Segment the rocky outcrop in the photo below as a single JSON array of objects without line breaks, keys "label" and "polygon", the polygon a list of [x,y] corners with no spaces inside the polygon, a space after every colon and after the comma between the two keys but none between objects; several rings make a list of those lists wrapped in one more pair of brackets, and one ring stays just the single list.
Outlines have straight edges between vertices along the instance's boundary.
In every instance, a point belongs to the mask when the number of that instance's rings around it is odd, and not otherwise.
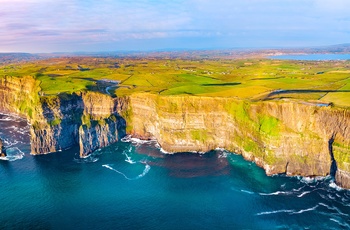
[{"label": "rocky outcrop", "polygon": [[184,96],[171,96],[163,97],[146,94],[139,94],[130,96],[131,117],[128,129],[132,135],[142,138],[156,138],[164,150],[169,152],[190,151],[206,151],[220,147],[241,154],[247,159],[255,162],[266,170],[267,175],[282,173],[289,175],[316,176],[325,176],[330,174],[333,161],[335,161],[338,169],[336,175],[337,183],[350,188],[349,180],[343,179],[348,177],[350,150],[350,122],[350,112],[345,109],[326,107],[321,107],[296,101],[274,101],[256,102],[244,101],[233,98],[223,98]]},{"label": "rocky outcrop", "polygon": [[6,154],[5,149],[3,145],[3,141],[0,139],[0,157],[6,157]]},{"label": "rocky outcrop", "polygon": [[80,155],[83,157],[97,149],[106,146],[119,140],[125,133],[125,122],[118,114],[120,108],[119,103],[120,99],[116,99],[100,93],[90,92],[84,92],[84,93],[68,95],[62,94],[52,97],[41,97],[41,103],[43,112],[43,116],[39,123],[37,119],[31,129],[32,149],[32,154],[39,154],[58,151],[79,144],[80,148]]},{"label": "rocky outcrop", "polygon": [[125,129],[126,125],[125,121],[122,117],[115,115],[111,115],[110,117],[102,120],[96,121],[91,122],[90,125],[84,125],[80,126],[79,131],[79,137],[80,155],[83,156],[102,147],[107,146],[119,140],[125,136]]},{"label": "rocky outcrop", "polygon": [[81,156],[85,156],[96,149],[110,144],[118,140],[120,136],[125,135],[125,121],[118,115],[125,107],[124,99],[114,98],[110,96],[95,92],[82,92],[70,94],[63,93],[56,95],[43,95],[40,92],[40,83],[31,76],[18,78],[16,77],[4,77],[0,79],[0,111],[14,113],[26,117],[31,124],[30,130],[31,138],[31,154],[43,154],[51,152],[56,152],[79,144],[81,147]]}]

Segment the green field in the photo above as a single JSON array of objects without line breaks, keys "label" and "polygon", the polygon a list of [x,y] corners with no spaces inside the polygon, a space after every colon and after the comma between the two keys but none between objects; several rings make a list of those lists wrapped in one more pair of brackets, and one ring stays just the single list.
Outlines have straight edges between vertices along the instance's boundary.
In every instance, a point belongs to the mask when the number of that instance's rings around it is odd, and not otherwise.
[{"label": "green field", "polygon": [[[129,95],[138,92],[147,92],[162,95],[175,95],[184,94],[206,96],[229,97],[257,100],[266,100],[286,98],[313,101],[331,102],[335,105],[346,107],[350,106],[350,61],[331,61],[327,62],[307,61],[286,61],[262,59],[229,60],[225,59],[207,60],[196,60],[141,58],[137,59],[125,58],[108,58],[76,57],[74,58],[57,58],[19,64],[11,64],[0,68],[0,76],[25,76],[30,75],[39,80],[43,95],[51,95],[66,92],[70,93],[87,90],[93,90],[119,96]],[[109,80],[118,81],[118,85],[114,82],[108,82]]]}]

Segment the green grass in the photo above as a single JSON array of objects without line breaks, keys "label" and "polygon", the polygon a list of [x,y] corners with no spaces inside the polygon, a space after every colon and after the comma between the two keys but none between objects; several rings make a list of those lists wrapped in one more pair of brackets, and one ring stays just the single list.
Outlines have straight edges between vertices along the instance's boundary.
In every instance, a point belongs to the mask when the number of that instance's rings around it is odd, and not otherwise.
[{"label": "green grass", "polygon": [[[26,76],[30,75],[36,78],[39,82],[43,95],[55,95],[62,92],[70,93],[88,90],[96,90],[106,94],[105,89],[97,87],[97,80],[107,79],[121,82],[118,88],[110,88],[108,92],[120,96],[125,96],[136,93],[143,92],[164,95],[178,95],[185,94],[203,96],[228,97],[234,97],[246,99],[262,99],[269,100],[283,98],[302,100],[319,100],[327,102],[332,102],[336,105],[348,107],[350,103],[350,75],[349,62],[340,61],[336,62],[289,61],[257,59],[235,60],[192,60],[170,59],[129,59],[81,57],[77,58],[63,58],[49,59],[30,63],[6,65],[0,68],[0,76]],[[299,90],[298,93],[286,93],[269,96],[274,90]],[[83,72],[78,66],[86,68]],[[116,69],[114,63],[119,63]]]},{"label": "green grass", "polygon": [[205,143],[208,138],[208,135],[207,130],[203,129],[203,130],[201,129],[199,130],[191,130],[191,136],[193,140],[196,140],[200,142]]},{"label": "green grass", "polygon": [[266,134],[270,135],[271,136],[279,136],[280,132],[279,127],[279,121],[277,118],[266,116],[262,116],[259,120],[260,126],[260,130]]}]

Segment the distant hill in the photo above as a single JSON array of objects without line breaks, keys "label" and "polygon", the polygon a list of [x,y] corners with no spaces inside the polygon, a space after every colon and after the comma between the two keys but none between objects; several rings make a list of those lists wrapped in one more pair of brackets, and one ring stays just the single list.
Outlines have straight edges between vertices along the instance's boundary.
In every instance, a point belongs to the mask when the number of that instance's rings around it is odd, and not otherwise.
[{"label": "distant hill", "polygon": [[350,53],[350,43],[345,43],[347,44],[342,44],[327,46],[322,47],[314,48],[315,51],[322,52],[339,53]]},{"label": "distant hill", "polygon": [[21,62],[26,61],[30,61],[38,59],[40,59],[40,56],[34,54],[24,53],[0,53],[0,65],[11,63]]}]

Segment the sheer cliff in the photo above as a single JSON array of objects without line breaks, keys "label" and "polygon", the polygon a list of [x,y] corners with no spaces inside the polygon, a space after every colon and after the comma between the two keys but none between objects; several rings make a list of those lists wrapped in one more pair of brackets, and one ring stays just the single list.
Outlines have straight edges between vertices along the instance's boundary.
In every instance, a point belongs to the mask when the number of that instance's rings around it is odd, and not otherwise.
[{"label": "sheer cliff", "polygon": [[83,92],[70,94],[62,93],[55,95],[44,95],[40,91],[40,82],[30,76],[18,78],[16,77],[5,77],[1,79],[0,90],[0,111],[14,113],[27,118],[31,125],[30,129],[31,139],[31,154],[41,154],[58,151],[69,148],[75,145],[80,145],[80,154],[82,157],[101,147],[103,147],[117,141],[121,136],[125,135],[125,122],[123,118],[118,115],[119,110],[124,106],[120,99],[93,92]]},{"label": "sheer cliff", "polygon": [[338,108],[322,107],[316,104],[312,104],[295,101],[277,101],[255,102],[245,101],[232,98],[223,98],[184,96],[171,96],[163,97],[146,94],[139,94],[130,97],[129,127],[127,128],[132,135],[142,138],[152,138],[157,139],[163,149],[168,152],[191,151],[206,151],[216,148],[224,148],[243,155],[247,159],[255,162],[266,170],[267,174],[285,173],[289,175],[316,176],[324,176],[336,172],[337,183],[345,187],[350,187],[350,129],[350,111]]},{"label": "sheer cliff", "polygon": [[144,139],[156,139],[164,150],[170,152],[199,151],[204,152],[217,148],[222,148],[241,154],[247,159],[255,162],[266,170],[267,174],[285,173],[289,175],[318,176],[333,175],[340,186],[350,188],[350,113],[348,109],[303,102],[298,100],[279,100],[254,102],[235,98],[186,96],[161,96],[153,94],[140,93],[121,98],[114,98],[109,95],[89,91],[70,94],[44,95],[40,90],[40,83],[31,76],[18,78],[14,77],[2,77],[0,83],[0,111],[15,113],[27,118],[31,125],[31,154],[41,154],[59,151],[79,144],[81,157],[83,157],[94,151],[117,141],[127,134]]}]

